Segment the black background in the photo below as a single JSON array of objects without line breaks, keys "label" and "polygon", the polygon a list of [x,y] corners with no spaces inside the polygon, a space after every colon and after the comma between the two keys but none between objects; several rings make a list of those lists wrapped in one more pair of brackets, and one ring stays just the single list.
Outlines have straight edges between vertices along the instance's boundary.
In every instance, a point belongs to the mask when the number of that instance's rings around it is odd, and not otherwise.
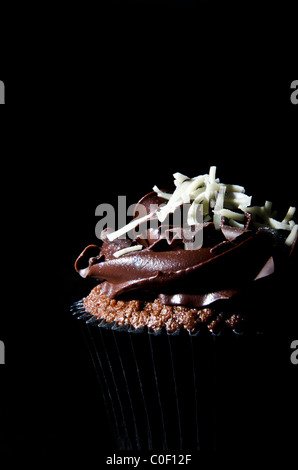
[{"label": "black background", "polygon": [[[35,33],[28,37],[28,48],[19,40],[17,46],[17,58],[9,60],[1,77],[6,86],[6,108],[1,125],[2,159],[2,269],[4,276],[0,325],[0,339],[6,343],[6,365],[0,367],[1,392],[0,413],[0,448],[13,455],[17,452],[57,456],[95,450],[100,463],[115,447],[107,426],[91,364],[76,324],[69,312],[69,305],[88,293],[90,285],[76,274],[73,268],[74,260],[87,244],[95,242],[95,208],[102,202],[116,204],[118,195],[126,195],[128,204],[134,203],[155,185],[172,189],[172,172],[179,171],[191,176],[208,171],[210,165],[217,165],[220,180],[245,185],[248,194],[256,195],[256,201],[273,200],[282,211],[297,203],[297,107],[290,102],[291,82],[297,79],[289,34],[293,19],[291,7],[281,12],[275,7],[262,11],[248,7],[222,6],[205,2],[189,2],[187,6],[147,5],[151,2],[112,2],[97,15],[93,10],[62,12],[55,25],[55,43],[52,26],[39,24]],[[295,438],[295,409],[286,434],[292,438],[282,440],[281,452],[290,451]],[[44,26],[46,39],[41,47],[37,46]],[[289,364],[289,374],[298,374]],[[28,49],[35,52],[29,61]]]}]

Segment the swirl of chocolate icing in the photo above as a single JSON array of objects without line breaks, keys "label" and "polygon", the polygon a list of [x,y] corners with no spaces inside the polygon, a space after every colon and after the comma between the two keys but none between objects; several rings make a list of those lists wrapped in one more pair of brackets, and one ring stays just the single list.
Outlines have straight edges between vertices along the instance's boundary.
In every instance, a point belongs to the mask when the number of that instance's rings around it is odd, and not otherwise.
[{"label": "swirl of chocolate icing", "polygon": [[[131,299],[135,295],[159,297],[164,304],[173,305],[181,305],[197,308],[204,308],[220,300],[226,300],[246,290],[248,286],[262,278],[272,275],[279,263],[280,255],[280,246],[270,230],[263,229],[251,230],[248,222],[244,230],[225,225],[224,220],[218,231],[211,222],[199,225],[196,229],[203,230],[203,244],[198,250],[188,250],[184,248],[183,237],[177,227],[172,227],[167,231],[162,231],[160,226],[155,229],[148,229],[144,238],[137,237],[133,240],[115,240],[111,242],[105,237],[101,246],[89,245],[76,260],[75,267],[82,277],[91,277],[102,283],[102,292],[110,298],[131,295]],[[159,204],[164,203],[163,199],[159,198],[153,193],[149,193],[140,201],[149,213],[150,203]],[[142,243],[143,250],[131,252],[115,257],[114,252]]]}]

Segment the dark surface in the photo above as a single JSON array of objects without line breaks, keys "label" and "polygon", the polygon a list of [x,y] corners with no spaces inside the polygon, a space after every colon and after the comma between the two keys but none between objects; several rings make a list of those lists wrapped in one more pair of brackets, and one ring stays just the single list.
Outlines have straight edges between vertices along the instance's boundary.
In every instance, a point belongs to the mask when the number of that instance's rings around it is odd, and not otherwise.
[{"label": "dark surface", "polygon": [[[31,75],[19,81],[19,67],[11,68],[11,78],[6,73],[7,103],[24,105],[17,113],[9,108],[1,129],[2,148],[7,164],[2,173],[2,270],[6,273],[2,294],[2,310],[0,316],[0,339],[5,342],[6,364],[0,367],[0,449],[14,455],[27,453],[32,460],[39,452],[44,456],[73,455],[93,449],[100,460],[114,448],[101,401],[98,397],[96,379],[81,335],[69,312],[69,305],[89,292],[91,285],[76,274],[73,268],[74,260],[87,244],[97,242],[95,235],[95,209],[101,202],[117,204],[117,195],[127,195],[128,204],[134,203],[154,185],[170,187],[173,172],[178,171],[192,176],[208,170],[210,165],[217,165],[221,180],[243,185],[262,202],[266,199],[275,201],[284,210],[297,203],[296,151],[297,135],[297,108],[290,101],[290,83],[297,78],[291,67],[294,56],[267,40],[251,39],[251,27],[247,40],[238,44],[244,12],[237,12],[237,31],[231,40],[225,32],[229,26],[201,31],[205,20],[221,24],[221,12],[201,13],[199,17],[177,14],[157,16],[142,9],[137,14],[105,16],[105,25],[91,29],[84,37],[84,48],[69,66],[65,57],[71,61],[78,50],[74,34],[72,44],[56,60],[56,72],[51,74],[46,67],[34,65]],[[284,346],[285,376],[276,380],[282,392],[275,397],[277,448],[282,453],[290,452],[297,438],[297,408],[294,402],[298,367],[287,361],[291,351],[287,340]],[[270,368],[280,358],[268,353]],[[24,86],[30,95],[31,105],[24,98]],[[283,313],[281,308],[279,324],[283,329]],[[292,330],[293,339],[298,339],[298,332]]]}]

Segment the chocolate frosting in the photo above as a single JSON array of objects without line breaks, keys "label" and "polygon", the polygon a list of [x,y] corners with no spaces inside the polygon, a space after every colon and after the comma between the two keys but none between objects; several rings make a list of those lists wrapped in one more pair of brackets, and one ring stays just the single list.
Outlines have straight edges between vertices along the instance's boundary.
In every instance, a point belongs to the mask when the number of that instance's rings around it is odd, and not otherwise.
[{"label": "chocolate frosting", "polygon": [[[245,229],[234,228],[224,224],[225,220],[218,231],[211,222],[196,226],[196,230],[203,230],[203,245],[198,249],[193,250],[185,249],[185,241],[180,227],[172,227],[164,231],[162,226],[142,232],[145,236],[138,236],[133,240],[117,240],[110,242],[104,234],[101,246],[89,245],[76,260],[75,267],[82,277],[93,278],[102,283],[102,293],[111,298],[127,296],[159,297],[164,304],[203,308],[219,301],[225,301],[241,293],[247,292],[250,287],[261,279],[273,275],[280,262],[281,244],[270,230],[263,229],[251,230],[248,223]],[[149,210],[150,203],[159,204],[164,203],[163,199],[157,197],[155,193],[149,193],[140,202]],[[143,245],[143,250],[128,253],[116,258],[113,253],[123,248],[139,244]],[[135,213],[139,212],[137,205]]]}]

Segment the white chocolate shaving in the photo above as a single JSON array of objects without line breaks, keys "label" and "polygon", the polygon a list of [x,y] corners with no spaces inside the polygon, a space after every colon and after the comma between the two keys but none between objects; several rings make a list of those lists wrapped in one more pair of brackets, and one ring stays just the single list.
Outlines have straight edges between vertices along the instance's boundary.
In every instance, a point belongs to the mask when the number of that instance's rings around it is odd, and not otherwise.
[{"label": "white chocolate shaving", "polygon": [[284,223],[280,222],[273,218],[269,217],[268,220],[268,222],[271,228],[278,230],[291,230],[291,228],[289,224],[288,223]]},{"label": "white chocolate shaving", "polygon": [[292,228],[292,229],[289,235],[285,241],[285,244],[289,246],[291,246],[294,242],[296,238],[298,229],[298,224],[295,224]]},{"label": "white chocolate shaving", "polygon": [[246,228],[245,227],[245,225],[241,223],[236,221],[236,220],[231,219],[230,218],[229,223],[230,226],[242,229]]},{"label": "white chocolate shaving", "polygon": [[200,203],[195,200],[192,204],[188,211],[187,222],[187,223],[189,226],[194,225],[197,223],[197,219],[196,216],[198,208],[200,204]]},{"label": "white chocolate shaving", "polygon": [[292,219],[295,213],[296,209],[295,207],[290,206],[287,213],[285,217],[282,221],[282,223],[289,223]]},{"label": "white chocolate shaving", "polygon": [[225,204],[228,205],[228,204],[235,207],[239,208],[239,205],[246,207],[250,206],[252,197],[239,192],[233,192],[228,194],[226,199],[225,200]]},{"label": "white chocolate shaving", "polygon": [[174,183],[177,187],[179,185],[186,180],[189,179],[186,175],[180,174],[182,173],[176,172],[178,173],[173,174],[174,179]]},{"label": "white chocolate shaving", "polygon": [[169,199],[171,198],[172,194],[167,193],[163,191],[161,191],[156,185],[152,188],[153,190],[153,191],[157,193],[158,196],[164,199],[170,200]]},{"label": "white chocolate shaving", "polygon": [[215,182],[216,166],[212,166],[210,167],[209,176],[209,183],[211,184],[215,183]]},{"label": "white chocolate shaving", "polygon": [[245,193],[245,188],[243,186],[228,184],[226,186],[227,192],[236,192]]},{"label": "white chocolate shaving", "polygon": [[144,245],[137,245],[133,246],[118,250],[119,251],[114,252],[113,256],[117,258],[118,258],[123,255],[129,253],[136,251],[142,250],[143,246]]},{"label": "white chocolate shaving", "polygon": [[107,234],[107,239],[108,237],[109,241],[113,241],[131,230],[136,227],[141,223],[145,222],[146,221],[154,215],[156,213],[151,213],[136,219],[134,219],[129,223],[123,227],[116,231],[109,234]]},{"label": "white chocolate shaving", "polygon": [[[197,218],[198,212],[198,206],[202,205],[203,222],[213,221],[216,229],[220,228],[222,217],[226,217],[230,225],[239,228],[244,228],[246,219],[245,212],[251,214],[251,222],[254,227],[268,227],[277,230],[289,231],[290,233],[285,242],[288,245],[293,244],[297,233],[297,225],[292,219],[297,208],[290,206],[282,222],[276,219],[276,212],[272,210],[272,201],[265,201],[264,206],[251,206],[252,197],[245,194],[245,187],[233,184],[223,184],[216,176],[216,166],[211,166],[208,173],[191,178],[181,173],[177,172],[173,174],[175,188],[174,192],[170,194],[160,190],[157,186],[153,186],[153,191],[160,197],[167,201],[164,205],[160,206],[156,211],[141,218],[135,219],[125,226],[118,230],[107,235],[108,239],[112,241],[128,232],[135,227],[151,218],[152,216],[156,216],[161,223],[165,221],[166,217],[182,204],[190,204],[187,216],[187,224],[191,226],[199,223]],[[124,254],[128,251],[119,250],[120,254]]]},{"label": "white chocolate shaving", "polygon": [[230,219],[231,219],[239,221],[244,221],[245,219],[245,215],[240,213],[235,212],[228,209],[221,209],[220,212],[221,215]]},{"label": "white chocolate shaving", "polygon": [[216,229],[219,229],[221,222],[221,217],[222,217],[220,212],[223,208],[225,195],[226,191],[226,187],[225,185],[221,185],[219,189],[218,194],[214,208],[214,212],[213,221],[214,224]]}]

